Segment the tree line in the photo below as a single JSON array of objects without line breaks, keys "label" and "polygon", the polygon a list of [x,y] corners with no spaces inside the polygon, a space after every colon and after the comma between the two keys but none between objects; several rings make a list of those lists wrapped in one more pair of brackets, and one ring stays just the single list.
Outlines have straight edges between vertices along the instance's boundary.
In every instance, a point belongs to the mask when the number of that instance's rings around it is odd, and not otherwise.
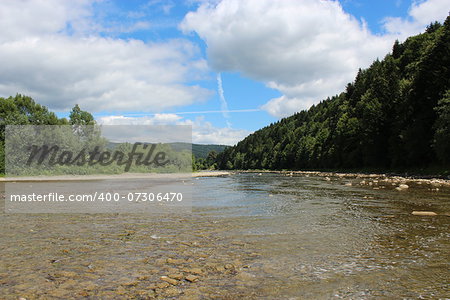
[{"label": "tree line", "polygon": [[[0,175],[8,171],[8,175],[25,175],[88,174],[97,174],[101,173],[112,174],[123,173],[125,163],[129,166],[124,169],[130,172],[160,172],[169,173],[190,171],[192,165],[190,149],[173,149],[171,145],[159,143],[152,148],[142,144],[118,143],[112,143],[101,136],[101,129],[96,123],[91,113],[80,109],[78,105],[74,106],[70,113],[69,118],[59,118],[45,107],[37,103],[30,97],[18,94],[7,98],[0,98]],[[129,164],[125,157],[118,159],[118,163],[106,163],[104,158],[101,163],[89,164],[84,162],[100,160],[99,153],[123,153],[128,154],[133,152],[146,153],[146,160],[154,163],[157,154],[162,152],[168,160],[167,164],[161,165],[153,163],[143,164]],[[36,159],[30,167],[25,162],[29,155],[30,143],[36,143],[41,146],[46,144],[57,145],[59,153],[66,153],[59,156],[58,163],[47,161],[40,163]],[[6,125],[69,125],[67,126],[52,126],[41,129],[33,126],[8,128],[9,151],[6,158],[8,163],[8,170],[5,170],[5,137]],[[69,156],[73,152],[73,158],[77,157],[77,163],[69,163]],[[50,158],[58,150],[52,150]],[[96,157],[92,157],[96,151]],[[147,156],[155,154],[151,158]]]},{"label": "tree line", "polygon": [[58,118],[56,114],[48,110],[48,108],[37,103],[30,97],[19,94],[15,96],[11,96],[7,98],[0,97],[0,173],[5,174],[5,152],[4,154],[5,131],[6,125],[94,125],[95,123],[93,116],[88,112],[81,110],[78,104],[74,106],[70,114],[69,119],[63,118]]},{"label": "tree line", "polygon": [[435,166],[447,169],[450,165],[450,15],[443,24],[436,22],[429,25],[424,33],[410,37],[402,43],[396,41],[391,52],[382,60],[376,59],[369,68],[358,71],[355,80],[347,85],[344,92],[323,101],[307,110],[301,111],[257,131],[235,145],[218,154],[216,162],[218,169],[268,169],[272,170],[285,169],[412,169],[429,168]]}]

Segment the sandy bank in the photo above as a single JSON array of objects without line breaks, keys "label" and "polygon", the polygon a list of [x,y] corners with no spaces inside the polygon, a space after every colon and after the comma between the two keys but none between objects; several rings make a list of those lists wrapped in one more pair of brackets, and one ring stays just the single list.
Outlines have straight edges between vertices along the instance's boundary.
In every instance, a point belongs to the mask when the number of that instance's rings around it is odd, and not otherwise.
[{"label": "sandy bank", "polygon": [[66,175],[44,176],[35,176],[13,177],[6,177],[0,178],[0,182],[35,181],[33,182],[42,181],[73,181],[96,180],[126,179],[180,179],[194,177],[212,177],[227,176],[231,174],[231,172],[223,171],[200,171],[202,172],[184,173],[169,173],[165,174],[161,173],[132,173],[114,174],[78,175]]}]

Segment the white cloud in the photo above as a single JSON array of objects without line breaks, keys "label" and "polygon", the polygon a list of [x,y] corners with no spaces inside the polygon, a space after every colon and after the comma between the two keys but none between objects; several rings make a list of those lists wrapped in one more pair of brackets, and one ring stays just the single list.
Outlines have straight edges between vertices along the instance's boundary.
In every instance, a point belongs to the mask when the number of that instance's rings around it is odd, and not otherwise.
[{"label": "white cloud", "polygon": [[98,123],[106,125],[163,125],[174,124],[183,118],[175,114],[156,114],[151,116],[135,117],[131,117],[119,115],[114,115],[101,117],[97,119]]},{"label": "white cloud", "polygon": [[426,1],[417,1],[412,4],[408,12],[409,18],[407,19],[389,17],[384,19],[384,26],[387,32],[398,35],[399,39],[403,39],[407,37],[421,32],[429,24],[436,21],[443,21],[449,15],[450,6],[447,0],[428,0]]},{"label": "white cloud", "polygon": [[192,125],[192,135],[193,143],[206,144],[215,144],[230,145],[234,145],[241,140],[250,134],[251,132],[247,130],[239,129],[235,129],[228,127],[224,128],[214,127],[211,123],[204,120],[204,119],[200,117],[193,120],[186,120],[180,124],[188,125]]},{"label": "white cloud", "polygon": [[105,125],[192,125],[192,142],[202,144],[217,144],[234,145],[247,136],[252,132],[245,130],[226,128],[221,128],[213,126],[210,122],[205,121],[203,117],[199,117],[194,120],[185,119],[178,115],[174,114],[156,114],[151,116],[133,117],[122,116],[118,115],[101,117],[97,119],[97,123]]},{"label": "white cloud", "polygon": [[[338,1],[296,0],[275,1],[271,0],[223,0],[219,3],[203,2],[196,11],[188,13],[179,27],[186,33],[194,31],[206,42],[209,64],[218,72],[228,71],[241,73],[250,78],[265,82],[268,86],[279,90],[284,96],[269,101],[262,107],[273,115],[281,117],[309,107],[310,105],[344,90],[346,83],[352,81],[358,69],[366,67],[377,57],[382,58],[390,49],[396,37],[390,34],[382,36],[372,34],[364,24],[345,12]],[[434,14],[435,9],[426,8],[429,13],[422,13],[425,9],[425,3],[411,9],[411,14],[420,19],[426,19]],[[429,2],[441,3],[441,0],[429,0]]]},{"label": "white cloud", "polygon": [[66,30],[68,25],[76,27],[78,31],[85,27],[86,22],[88,22],[91,15],[91,1],[87,0],[73,1],[69,2],[56,0],[40,0],[32,1],[2,0],[0,12],[0,42],[23,39],[29,37],[44,36]]},{"label": "white cloud", "polygon": [[[104,37],[98,34],[99,30],[103,32],[108,31],[94,21],[92,1],[81,1],[37,0],[15,1],[6,0],[1,2],[0,17],[0,64],[2,68],[0,75],[0,96],[6,96],[22,93],[33,97],[39,102],[55,110],[69,110],[76,102],[84,109],[94,112],[101,111],[160,111],[174,107],[187,105],[206,99],[212,92],[197,85],[190,85],[189,81],[201,78],[207,70],[206,62],[200,56],[198,48],[189,41],[182,39],[153,43],[130,39],[126,40]],[[120,29],[125,32],[146,28],[150,25],[140,21]]]}]

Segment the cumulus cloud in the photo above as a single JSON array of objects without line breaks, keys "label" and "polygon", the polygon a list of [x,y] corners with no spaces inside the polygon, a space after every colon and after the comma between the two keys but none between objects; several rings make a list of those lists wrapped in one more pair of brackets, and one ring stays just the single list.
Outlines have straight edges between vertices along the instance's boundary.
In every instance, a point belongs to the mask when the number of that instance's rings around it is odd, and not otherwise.
[{"label": "cumulus cloud", "polygon": [[239,141],[250,134],[251,132],[246,130],[227,128],[221,128],[213,126],[210,122],[206,121],[203,117],[199,117],[193,120],[183,118],[176,114],[156,114],[151,116],[131,117],[121,115],[107,116],[101,117],[97,119],[97,123],[105,125],[188,125],[192,126],[192,142],[202,144],[217,144],[234,145]]},{"label": "cumulus cloud", "polygon": [[[23,1],[6,0],[2,2],[0,13],[0,64],[2,68],[0,75],[0,96],[14,95],[19,92],[33,97],[41,103],[55,110],[68,110],[77,102],[82,108],[93,112],[102,111],[161,111],[165,109],[192,104],[207,98],[212,92],[197,85],[190,85],[189,81],[201,78],[207,70],[206,62],[200,56],[197,46],[184,39],[171,40],[157,43],[145,42],[131,39],[125,40],[108,37],[97,33],[105,31],[93,16],[93,8],[92,1],[27,0]],[[146,29],[149,24],[139,21],[122,29],[128,31]]]},{"label": "cumulus cloud", "polygon": [[67,30],[68,24],[78,31],[87,27],[86,23],[91,21],[89,17],[93,14],[90,0],[71,1],[70,5],[65,1],[52,0],[44,1],[28,1],[4,0],[1,2],[0,17],[0,42],[15,40],[30,37],[43,36]]},{"label": "cumulus cloud", "polygon": [[399,38],[402,39],[420,32],[429,24],[436,21],[443,21],[448,16],[450,7],[448,1],[449,0],[430,0],[426,1],[413,2],[408,12],[409,17],[407,19],[388,17],[384,19],[384,27],[388,33],[398,35]]},{"label": "cumulus cloud", "polygon": [[[195,32],[206,42],[209,62],[212,68],[219,72],[225,71],[238,72],[249,78],[265,82],[268,86],[279,90],[284,96],[271,100],[262,107],[272,114],[279,117],[291,114],[296,111],[307,108],[312,104],[342,91],[346,83],[352,80],[360,67],[366,67],[377,57],[381,58],[389,51],[396,36],[389,34],[383,36],[371,34],[365,24],[344,11],[338,1],[296,0],[273,1],[269,0],[222,0],[202,3],[195,12],[188,13],[179,27],[186,33]],[[425,3],[412,9],[410,13],[423,21],[434,14],[434,10],[428,8],[429,14],[418,13],[425,9]],[[429,0],[441,4],[442,0]]]}]

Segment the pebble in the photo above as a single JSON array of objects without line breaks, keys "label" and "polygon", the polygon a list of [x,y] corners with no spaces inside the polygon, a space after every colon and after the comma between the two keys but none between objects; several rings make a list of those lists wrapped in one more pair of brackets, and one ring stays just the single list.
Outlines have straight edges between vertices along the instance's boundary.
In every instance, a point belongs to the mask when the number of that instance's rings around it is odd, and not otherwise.
[{"label": "pebble", "polygon": [[199,277],[191,274],[187,276],[186,275],[185,279],[190,282],[194,282],[198,280]]},{"label": "pebble", "polygon": [[68,271],[62,271],[58,273],[58,276],[70,278],[78,276],[77,275],[77,273],[76,272]]},{"label": "pebble", "polygon": [[170,284],[166,282],[160,282],[162,283],[158,283],[156,286],[161,289],[166,288],[170,286]]},{"label": "pebble", "polygon": [[436,216],[437,214],[437,213],[430,211],[414,211],[413,210],[412,215],[423,216]]},{"label": "pebble", "polygon": [[176,268],[171,267],[167,268],[167,273],[170,274],[174,274],[179,273],[179,270]]},{"label": "pebble", "polygon": [[69,290],[67,290],[58,288],[53,290],[50,293],[50,295],[56,298],[65,299],[69,298],[67,297],[68,293],[69,295],[71,294]]},{"label": "pebble", "polygon": [[399,186],[395,188],[396,190],[401,191],[405,190],[409,188],[409,186],[405,184],[400,184]]},{"label": "pebble", "polygon": [[183,278],[183,274],[179,273],[174,273],[176,274],[169,274],[168,277],[173,279],[180,280]]},{"label": "pebble", "polygon": [[[77,294],[80,295],[82,297],[89,297],[89,292],[85,291],[81,291]],[[21,299],[20,297],[19,300]]]},{"label": "pebble", "polygon": [[96,289],[97,288],[98,288],[96,284],[89,281],[82,281],[84,282],[79,283],[81,282],[77,283],[81,286],[83,286],[84,290],[88,291],[92,291]]},{"label": "pebble", "polygon": [[181,264],[185,261],[181,259],[176,259],[168,258],[166,261],[167,263],[172,264]]},{"label": "pebble", "polygon": [[199,268],[188,268],[183,270],[185,271],[185,272],[193,274],[199,275],[203,274],[203,271]]},{"label": "pebble", "polygon": [[245,272],[240,272],[240,273],[236,275],[236,279],[242,280],[242,281],[246,282],[250,280],[253,280],[255,276],[249,273]]},{"label": "pebble", "polygon": [[440,182],[437,180],[432,180],[430,183],[431,185],[435,187],[439,187],[440,186]]},{"label": "pebble", "polygon": [[68,289],[72,288],[76,286],[78,286],[78,281],[77,281],[73,279],[70,279],[68,280],[63,283],[59,285],[59,288]]},{"label": "pebble", "polygon": [[170,278],[166,276],[161,276],[160,279],[168,283],[173,285],[177,285],[179,282],[178,280],[171,278]]},{"label": "pebble", "polygon": [[174,287],[171,287],[167,288],[164,292],[165,295],[169,297],[174,297],[180,294],[181,293],[180,290]]},{"label": "pebble", "polygon": [[138,282],[136,281],[127,281],[129,282],[125,282],[120,285],[124,286],[134,286],[138,285]]},{"label": "pebble", "polygon": [[220,266],[222,265],[218,266],[217,265],[216,270],[219,272],[224,272],[225,270],[224,266]]}]

